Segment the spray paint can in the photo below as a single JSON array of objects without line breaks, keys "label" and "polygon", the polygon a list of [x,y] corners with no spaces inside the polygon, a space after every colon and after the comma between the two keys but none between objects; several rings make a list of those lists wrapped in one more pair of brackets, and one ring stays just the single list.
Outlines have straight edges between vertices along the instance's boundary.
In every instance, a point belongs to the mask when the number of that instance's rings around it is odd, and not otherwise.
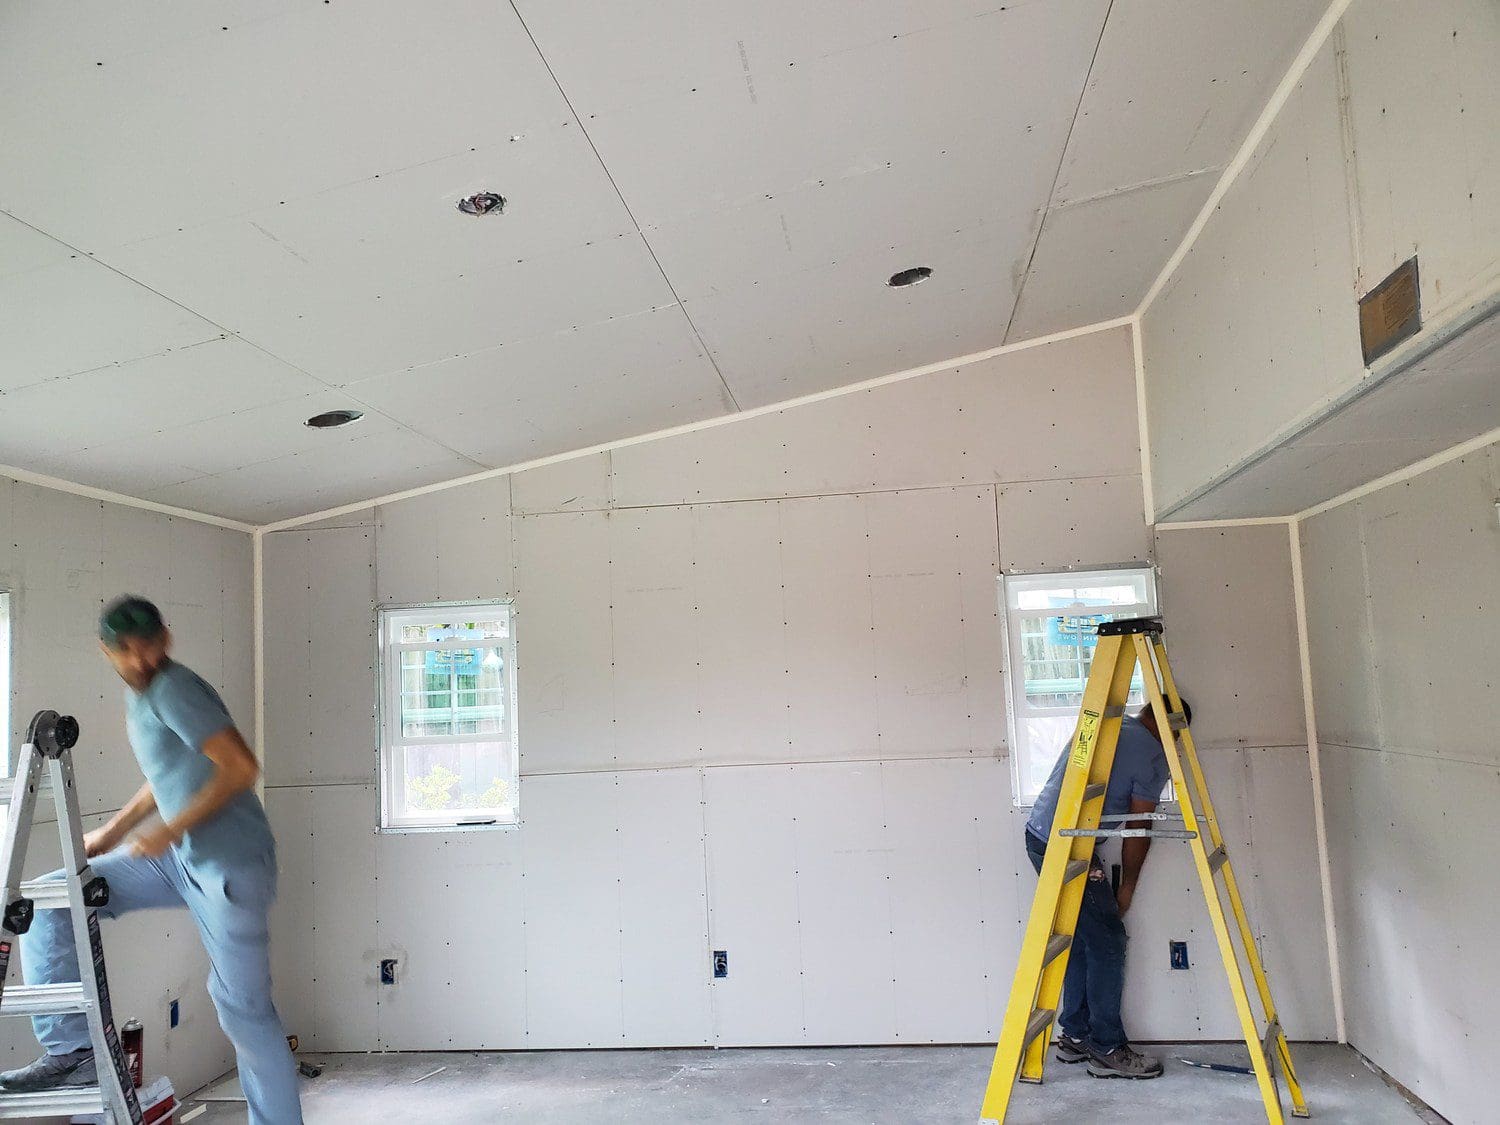
[{"label": "spray paint can", "polygon": [[134,1086],[138,1089],[142,1087],[144,1074],[143,1047],[143,1026],[140,1021],[132,1019],[123,1025],[120,1036],[121,1047],[126,1057],[126,1064]]}]

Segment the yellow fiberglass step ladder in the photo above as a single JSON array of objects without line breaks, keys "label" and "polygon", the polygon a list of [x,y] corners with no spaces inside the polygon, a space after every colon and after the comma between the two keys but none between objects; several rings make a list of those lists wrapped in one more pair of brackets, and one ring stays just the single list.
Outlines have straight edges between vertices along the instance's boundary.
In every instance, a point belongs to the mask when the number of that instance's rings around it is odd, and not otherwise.
[{"label": "yellow fiberglass step ladder", "polygon": [[[1270,1124],[1284,1125],[1277,1069],[1285,1079],[1295,1117],[1309,1116],[1207,788],[1166,653],[1161,619],[1150,617],[1101,623],[1054,819],[981,1112],[981,1125],[1003,1122],[1016,1080],[1039,1084],[1085,885],[1097,837],[1148,835],[1187,840],[1201,882],[1238,1017]],[[1180,807],[1181,828],[1132,829],[1122,821],[1178,819],[1171,813],[1100,815],[1135,668],[1141,668],[1146,697],[1154,713]],[[1264,1018],[1256,1016],[1241,966],[1241,957],[1248,963]],[[1220,883],[1233,913],[1235,931],[1231,930],[1221,898]]]},{"label": "yellow fiberglass step ladder", "polygon": [[[0,1017],[28,1017],[81,1012],[87,1018],[98,1074],[98,1085],[19,1093],[0,1091],[0,1118],[102,1115],[118,1124],[141,1125],[142,1113],[113,1020],[97,911],[108,903],[108,883],[90,870],[84,846],[71,754],[80,732],[77,720],[46,709],[33,717],[17,765],[0,863],[4,870],[3,918],[0,922]],[[18,935],[26,933],[39,909],[69,910],[77,949],[90,953],[82,981],[39,985],[3,984]],[[64,879],[21,882],[38,791],[48,779],[51,784],[62,847]]]}]

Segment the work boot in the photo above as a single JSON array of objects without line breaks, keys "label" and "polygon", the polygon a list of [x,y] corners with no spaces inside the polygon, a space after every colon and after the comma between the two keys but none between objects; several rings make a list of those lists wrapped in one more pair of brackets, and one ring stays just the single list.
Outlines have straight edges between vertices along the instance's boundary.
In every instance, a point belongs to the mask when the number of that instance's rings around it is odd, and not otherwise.
[{"label": "work boot", "polygon": [[0,1089],[9,1092],[32,1092],[58,1088],[92,1086],[98,1084],[93,1049],[85,1048],[65,1054],[46,1054],[25,1067],[0,1073]]},{"label": "work boot", "polygon": [[1160,1060],[1137,1051],[1126,1043],[1110,1052],[1093,1052],[1087,1062],[1087,1070],[1091,1076],[1100,1078],[1152,1079],[1162,1075],[1163,1067]]},{"label": "work boot", "polygon": [[1086,1042],[1082,1040],[1073,1038],[1064,1033],[1060,1033],[1057,1041],[1055,1056],[1059,1062],[1070,1064],[1083,1062],[1090,1058],[1091,1053]]}]

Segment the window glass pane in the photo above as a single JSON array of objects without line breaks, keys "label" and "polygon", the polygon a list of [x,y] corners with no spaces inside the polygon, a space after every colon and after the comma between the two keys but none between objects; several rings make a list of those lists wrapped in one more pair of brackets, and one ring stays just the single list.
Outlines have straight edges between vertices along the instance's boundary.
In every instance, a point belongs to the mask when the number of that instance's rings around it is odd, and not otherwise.
[{"label": "window glass pane", "polygon": [[426,746],[405,746],[404,751],[405,808],[398,811],[407,816],[443,811],[459,814],[474,813],[512,813],[515,803],[515,783],[509,772],[511,759],[508,745],[504,741]]},{"label": "window glass pane", "polygon": [[402,643],[429,643],[459,639],[472,640],[505,639],[508,635],[508,614],[488,620],[445,622],[439,621],[418,623],[406,622],[400,626],[397,640]]},{"label": "window glass pane", "polygon": [[404,737],[426,737],[503,733],[506,729],[506,681],[504,652],[498,647],[401,651],[400,723]]}]

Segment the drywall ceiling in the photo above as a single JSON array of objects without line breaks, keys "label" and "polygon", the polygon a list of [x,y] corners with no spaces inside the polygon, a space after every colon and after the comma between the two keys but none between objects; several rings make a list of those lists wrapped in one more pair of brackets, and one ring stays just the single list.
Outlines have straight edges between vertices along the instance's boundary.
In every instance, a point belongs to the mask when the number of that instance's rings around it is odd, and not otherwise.
[{"label": "drywall ceiling", "polygon": [[[56,4],[8,3],[0,20],[0,463],[256,523],[757,406],[1129,313],[1169,255],[1325,5],[1321,0],[865,0],[861,3],[529,0],[432,5],[344,0]],[[301,420],[337,406],[366,412],[347,430],[312,432]],[[508,198],[503,215],[463,216],[456,200],[489,189]],[[936,271],[919,287],[890,289],[885,278],[914,264]]]},{"label": "drywall ceiling", "polygon": [[1408,360],[1376,365],[1355,397],[1193,499],[1163,514],[1172,521],[1290,515],[1310,509],[1436,454],[1500,429],[1500,300],[1485,306],[1487,314],[1462,332],[1444,333],[1442,341]]}]

